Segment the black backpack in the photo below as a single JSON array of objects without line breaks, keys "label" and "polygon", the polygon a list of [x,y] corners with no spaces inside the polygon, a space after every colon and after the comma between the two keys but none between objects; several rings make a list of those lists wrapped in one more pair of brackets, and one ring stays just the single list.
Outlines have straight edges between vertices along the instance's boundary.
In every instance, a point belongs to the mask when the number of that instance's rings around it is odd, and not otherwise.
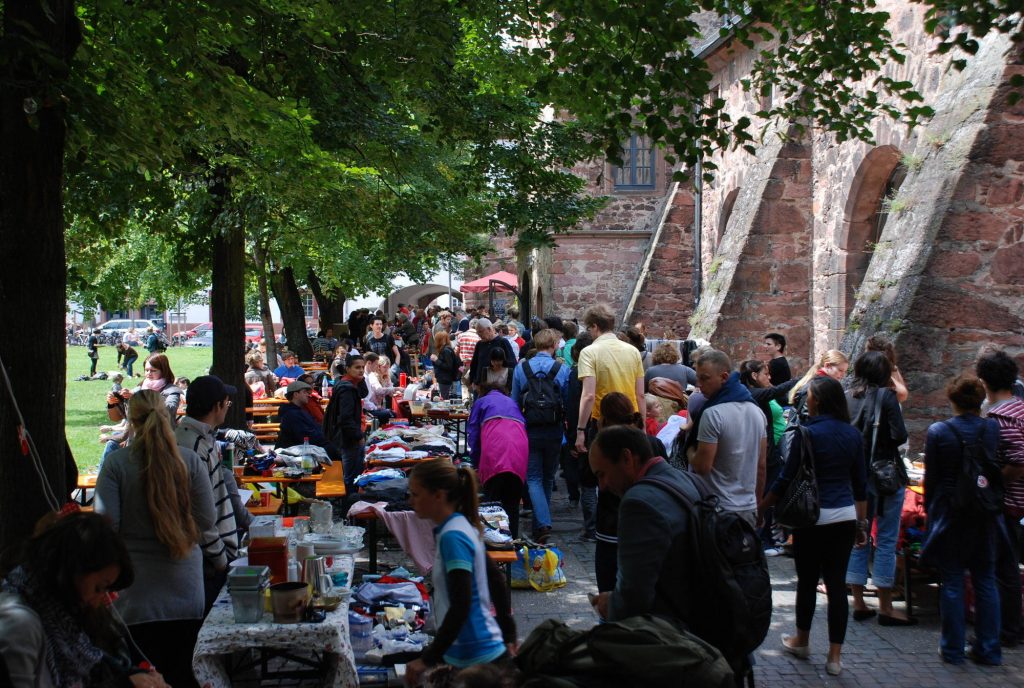
[{"label": "black backpack", "polygon": [[523,367],[527,380],[527,386],[522,396],[521,406],[526,424],[528,427],[557,425],[563,421],[564,411],[560,385],[555,381],[562,364],[556,360],[547,372],[539,376],[531,369],[529,360],[523,360]]},{"label": "black backpack", "polygon": [[956,436],[961,448],[961,469],[957,476],[955,491],[952,498],[952,508],[958,514],[964,517],[984,517],[1000,514],[1003,509],[1003,486],[1000,468],[994,458],[988,455],[983,442],[987,423],[982,423],[981,428],[971,444],[967,444],[964,438],[954,425],[948,421],[942,421]]},{"label": "black backpack", "polygon": [[641,685],[668,687],[698,686],[702,688],[728,688],[734,685],[734,676],[728,665],[715,648],[692,633],[681,629],[668,620],[650,615],[641,615],[598,625],[588,630],[572,630],[562,621],[547,619],[537,626],[523,642],[514,662],[524,675],[523,688],[613,688]]},{"label": "black backpack", "polygon": [[653,477],[644,477],[640,482],[657,486],[675,497],[688,513],[691,555],[695,565],[695,580],[704,587],[693,591],[693,612],[690,627],[695,634],[718,649],[733,669],[739,682],[750,673],[749,657],[763,642],[771,625],[772,607],[772,592],[769,572],[760,537],[753,526],[738,514],[721,509],[717,496],[711,495],[689,473],[684,473],[701,495],[701,499],[696,502],[669,482]]}]

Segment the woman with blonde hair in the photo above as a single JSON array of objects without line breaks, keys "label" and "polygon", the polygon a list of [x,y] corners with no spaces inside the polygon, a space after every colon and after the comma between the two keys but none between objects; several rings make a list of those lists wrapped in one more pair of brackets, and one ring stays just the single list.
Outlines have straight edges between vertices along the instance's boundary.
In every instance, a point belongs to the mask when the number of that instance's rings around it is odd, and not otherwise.
[{"label": "woman with blonde hair", "polygon": [[[132,443],[108,455],[98,476],[96,490],[96,512],[106,515],[124,540],[135,569],[135,582],[114,603],[140,649],[174,686],[196,685],[189,666],[204,612],[203,556],[199,546],[201,533],[216,532],[216,512],[208,471],[197,454],[176,444],[166,404],[158,391],[143,389],[132,396],[127,410]],[[222,550],[218,556],[210,556],[212,567],[222,569],[228,564]]]},{"label": "woman with blonde hair", "polygon": [[820,358],[816,367],[811,367],[792,389],[789,394],[789,402],[803,415],[804,411],[807,385],[816,375],[826,375],[841,383],[849,367],[849,359],[843,352],[833,349],[824,352]]}]

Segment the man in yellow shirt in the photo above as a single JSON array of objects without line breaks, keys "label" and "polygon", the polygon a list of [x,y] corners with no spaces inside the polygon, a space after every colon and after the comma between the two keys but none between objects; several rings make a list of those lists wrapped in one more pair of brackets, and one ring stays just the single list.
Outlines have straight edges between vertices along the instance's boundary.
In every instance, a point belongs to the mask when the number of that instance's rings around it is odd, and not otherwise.
[{"label": "man in yellow shirt", "polygon": [[606,305],[600,304],[588,309],[584,317],[585,330],[594,338],[594,342],[580,353],[578,376],[582,384],[579,416],[576,429],[576,450],[582,453],[586,451],[588,425],[592,418],[595,424],[600,420],[600,400],[610,392],[621,392],[631,400],[635,409],[644,417],[646,412],[644,397],[644,372],[638,349],[620,340],[613,334],[614,316]]}]

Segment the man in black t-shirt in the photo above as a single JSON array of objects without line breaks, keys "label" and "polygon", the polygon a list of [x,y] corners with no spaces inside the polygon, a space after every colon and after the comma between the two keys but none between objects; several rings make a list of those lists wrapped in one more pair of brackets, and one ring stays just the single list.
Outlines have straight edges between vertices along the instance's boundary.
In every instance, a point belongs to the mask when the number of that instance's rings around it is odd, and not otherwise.
[{"label": "man in black t-shirt", "polygon": [[769,357],[768,365],[772,385],[777,385],[788,381],[793,377],[787,360],[784,354],[786,346],[786,340],[783,335],[776,333],[769,333],[764,336],[763,346]]},{"label": "man in black t-shirt", "polygon": [[383,333],[384,319],[382,316],[374,316],[371,323],[371,332],[367,334],[364,340],[364,351],[371,351],[379,356],[386,356],[393,364],[399,363],[401,358],[399,349],[393,337],[389,334]]}]

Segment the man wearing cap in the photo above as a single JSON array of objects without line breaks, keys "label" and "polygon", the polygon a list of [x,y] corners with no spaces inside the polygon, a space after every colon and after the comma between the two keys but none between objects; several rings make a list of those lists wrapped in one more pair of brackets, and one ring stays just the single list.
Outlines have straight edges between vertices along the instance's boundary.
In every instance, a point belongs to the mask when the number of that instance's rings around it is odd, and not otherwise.
[{"label": "man wearing cap", "polygon": [[487,318],[478,318],[476,325],[476,331],[480,338],[475,348],[470,365],[470,374],[469,381],[474,388],[483,383],[491,362],[493,350],[500,350],[504,356],[504,368],[515,368],[516,360],[511,347],[506,339],[497,336],[496,331],[491,321]]},{"label": "man wearing cap", "polygon": [[340,461],[342,457],[341,451],[325,438],[319,423],[306,408],[313,391],[312,385],[296,379],[286,387],[286,397],[289,403],[281,406],[279,410],[280,426],[276,447],[282,448],[300,445],[308,438],[309,443],[323,448],[332,461]]},{"label": "man wearing cap", "polygon": [[277,378],[286,378],[295,379],[301,376],[305,371],[302,367],[298,365],[298,356],[293,352],[287,351],[282,354],[283,364],[279,366],[275,369],[274,374]]},{"label": "man wearing cap", "polygon": [[206,595],[206,610],[210,608],[226,579],[228,563],[237,557],[238,546],[238,529],[231,500],[231,492],[221,469],[221,452],[215,436],[216,430],[224,421],[237,389],[224,383],[216,376],[209,375],[196,378],[186,390],[186,416],[180,420],[175,431],[176,444],[193,451],[204,461],[212,487],[217,519],[214,527],[202,533],[200,543],[204,556],[204,583]]}]

